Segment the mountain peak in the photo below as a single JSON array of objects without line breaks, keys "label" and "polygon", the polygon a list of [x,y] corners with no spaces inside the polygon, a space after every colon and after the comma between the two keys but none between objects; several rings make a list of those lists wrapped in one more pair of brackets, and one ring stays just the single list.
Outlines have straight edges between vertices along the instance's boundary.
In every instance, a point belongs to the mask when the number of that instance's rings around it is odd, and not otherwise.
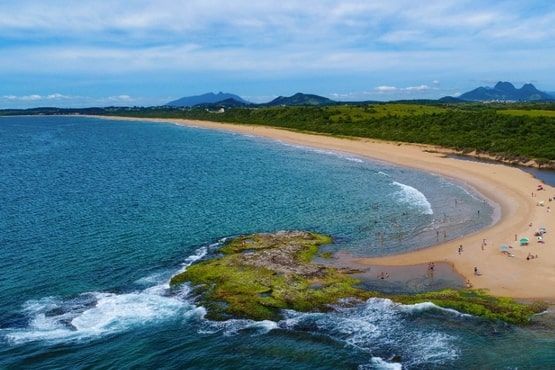
[{"label": "mountain peak", "polygon": [[299,92],[289,97],[280,96],[266,104],[271,105],[325,105],[334,103],[334,101],[325,97],[320,96],[311,94],[307,94]]},{"label": "mountain peak", "polygon": [[531,83],[527,83],[523,85],[520,90],[523,91],[531,91],[536,92],[538,91],[536,87],[532,84]]},{"label": "mountain peak", "polygon": [[509,92],[516,90],[515,86],[512,83],[504,81],[498,81],[494,87],[494,89]]},{"label": "mountain peak", "polygon": [[200,95],[184,97],[167,103],[168,106],[179,107],[190,107],[202,104],[213,104],[232,99],[240,103],[247,104],[249,103],[238,96],[234,94],[222,92],[221,91],[216,94],[212,92]]},{"label": "mountain peak", "polygon": [[498,81],[493,88],[479,87],[463,94],[459,98],[463,100],[472,101],[546,101],[553,100],[553,97],[546,93],[536,89],[536,87],[530,83],[525,84],[518,90],[512,83],[504,81]]}]

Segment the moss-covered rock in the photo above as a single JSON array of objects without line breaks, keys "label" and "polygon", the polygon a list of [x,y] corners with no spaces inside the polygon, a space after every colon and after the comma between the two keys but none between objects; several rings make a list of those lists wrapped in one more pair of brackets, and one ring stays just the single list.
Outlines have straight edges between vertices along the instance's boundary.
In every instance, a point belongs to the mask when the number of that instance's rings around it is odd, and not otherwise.
[{"label": "moss-covered rock", "polygon": [[490,296],[481,290],[447,290],[411,295],[389,295],[367,291],[359,287],[359,281],[351,276],[352,270],[323,266],[311,262],[321,245],[332,243],[329,236],[308,232],[293,231],[270,234],[255,234],[237,237],[228,241],[220,250],[221,255],[194,264],[171,279],[171,285],[177,285],[189,281],[197,293],[200,303],[207,308],[209,319],[226,319],[232,317],[248,318],[258,320],[270,319],[275,320],[281,318],[281,309],[293,309],[299,311],[328,311],[331,305],[342,299],[351,298],[363,300],[373,297],[388,298],[403,304],[411,304],[430,301],[439,306],[478,316],[520,324],[528,322],[531,315],[544,309],[541,304],[527,305],[518,303],[511,299]]},{"label": "moss-covered rock", "polygon": [[472,289],[464,289],[460,290],[448,289],[438,291],[412,295],[394,296],[389,297],[394,301],[405,304],[413,304],[427,301],[435,304],[441,307],[454,309],[460,312],[495,320],[500,320],[511,323],[518,324],[522,324],[527,323],[532,315],[543,311],[547,308],[546,304],[539,302],[530,305],[519,303],[510,298],[502,297],[495,297],[487,294],[486,290]]},{"label": "moss-covered rock", "polygon": [[357,280],[339,270],[310,263],[320,245],[331,243],[331,237],[314,233],[302,232],[283,232],[274,234],[257,234],[239,237],[231,240],[220,249],[222,255],[190,266],[186,271],[171,278],[171,285],[179,284],[187,281],[197,288],[201,302],[208,308],[208,316],[215,319],[223,319],[231,316],[249,318],[260,320],[280,318],[280,309],[288,308],[300,311],[323,310],[329,309],[328,305],[336,303],[339,299],[353,297],[366,298],[370,293],[356,288]]}]

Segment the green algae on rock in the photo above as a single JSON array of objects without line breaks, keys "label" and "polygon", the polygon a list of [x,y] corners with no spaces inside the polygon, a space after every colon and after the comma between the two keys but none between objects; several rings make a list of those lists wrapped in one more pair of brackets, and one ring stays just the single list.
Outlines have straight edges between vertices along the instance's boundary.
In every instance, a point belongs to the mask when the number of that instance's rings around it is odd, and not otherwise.
[{"label": "green algae on rock", "polygon": [[242,317],[260,320],[280,318],[280,309],[292,309],[303,311],[329,310],[329,305],[336,303],[343,298],[369,298],[372,294],[356,287],[358,281],[347,274],[345,270],[317,265],[310,262],[320,245],[331,243],[331,237],[315,233],[294,231],[271,234],[256,234],[238,237],[229,241],[220,250],[221,256],[194,264],[170,280],[172,285],[190,281],[200,294],[199,299],[208,311],[208,317],[216,319],[224,319],[228,317]]},{"label": "green algae on rock", "polygon": [[206,307],[208,319],[222,320],[233,317],[247,318],[257,320],[276,320],[281,318],[281,309],[293,309],[297,311],[328,311],[335,304],[344,299],[365,300],[372,297],[387,298],[399,303],[408,304],[431,302],[441,307],[452,308],[462,312],[491,319],[499,319],[510,323],[521,324],[528,322],[531,316],[543,309],[543,305],[525,305],[508,298],[493,297],[480,290],[446,290],[410,295],[390,295],[364,290],[359,285],[360,281],[353,277],[354,270],[319,265],[311,262],[318,252],[320,246],[331,243],[331,238],[325,235],[301,231],[288,231],[269,234],[255,234],[237,237],[230,240],[220,249],[220,255],[191,265],[183,272],[173,277],[170,282],[172,287],[189,281],[198,295],[199,303]]}]

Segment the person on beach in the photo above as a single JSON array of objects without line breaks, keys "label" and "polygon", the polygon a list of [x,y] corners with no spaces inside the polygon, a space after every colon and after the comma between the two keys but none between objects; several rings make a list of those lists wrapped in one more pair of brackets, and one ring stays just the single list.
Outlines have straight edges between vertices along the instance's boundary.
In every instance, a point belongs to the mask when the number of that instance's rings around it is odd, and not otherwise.
[{"label": "person on beach", "polygon": [[463,251],[463,245],[461,244],[458,249],[458,254],[461,255]]},{"label": "person on beach", "polygon": [[434,271],[435,265],[433,262],[429,262],[431,263],[428,263],[426,277],[430,279],[433,279],[434,275]]},{"label": "person on beach", "polygon": [[476,267],[474,267],[474,274],[475,276],[479,276],[478,268]]}]

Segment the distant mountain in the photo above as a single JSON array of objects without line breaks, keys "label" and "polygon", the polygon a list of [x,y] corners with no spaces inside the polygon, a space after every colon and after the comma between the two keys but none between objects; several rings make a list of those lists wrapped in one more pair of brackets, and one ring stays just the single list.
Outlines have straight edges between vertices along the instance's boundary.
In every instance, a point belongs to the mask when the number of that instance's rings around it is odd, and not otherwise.
[{"label": "distant mountain", "polygon": [[439,102],[446,103],[461,103],[465,102],[465,100],[455,97],[450,96],[446,96],[439,99],[438,100]]},{"label": "distant mountain", "polygon": [[297,93],[289,97],[280,96],[265,105],[274,106],[278,106],[283,105],[288,106],[311,105],[325,105],[332,104],[336,103],[332,100],[321,96],[301,93]]},{"label": "distant mountain", "polygon": [[216,94],[211,92],[205,94],[194,96],[184,97],[170,102],[166,104],[167,106],[178,107],[191,107],[202,104],[209,104],[218,103],[230,99],[232,99],[240,103],[249,104],[249,103],[240,97],[234,94],[220,92]]},{"label": "distant mountain", "polygon": [[533,84],[525,84],[519,89],[515,88],[515,86],[509,82],[503,82],[499,81],[494,87],[479,87],[463,94],[458,97],[459,99],[467,101],[518,101],[522,102],[529,101],[543,101],[554,100],[554,98],[550,95],[537,89]]},{"label": "distant mountain", "polygon": [[193,107],[198,108],[222,108],[243,107],[252,106],[253,104],[252,103],[244,102],[244,99],[243,101],[239,101],[233,98],[229,98],[215,103],[206,103],[198,104]]}]

